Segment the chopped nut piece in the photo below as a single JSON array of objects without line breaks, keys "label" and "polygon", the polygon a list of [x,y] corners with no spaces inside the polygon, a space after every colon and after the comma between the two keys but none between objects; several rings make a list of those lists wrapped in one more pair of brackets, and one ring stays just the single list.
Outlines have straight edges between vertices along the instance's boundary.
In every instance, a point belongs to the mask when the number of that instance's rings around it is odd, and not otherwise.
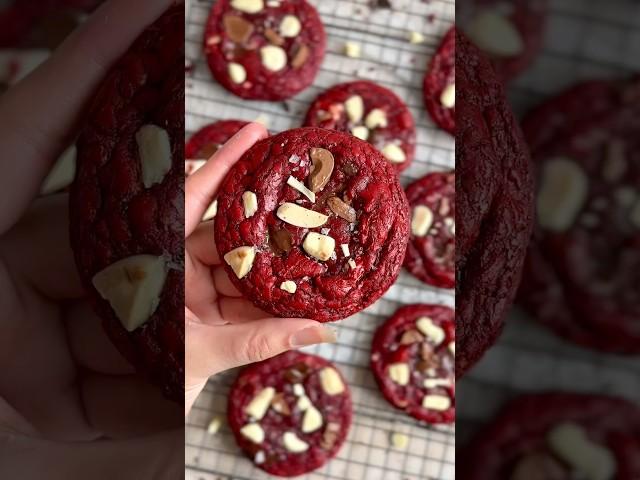
[{"label": "chopped nut piece", "polygon": [[411,230],[413,235],[418,237],[422,237],[426,236],[428,232],[432,225],[434,216],[430,208],[424,205],[419,205],[414,208],[412,213]]},{"label": "chopped nut piece", "polygon": [[282,20],[279,28],[280,34],[284,37],[290,37],[288,38],[296,37],[300,32],[302,27],[301,23],[297,17],[293,15],[285,15]]},{"label": "chopped nut piece", "polygon": [[267,40],[272,44],[277,46],[281,46],[284,45],[285,41],[276,31],[270,28],[266,28],[264,32],[264,35]]},{"label": "chopped nut piece", "polygon": [[320,377],[321,385],[324,391],[329,395],[335,395],[343,393],[345,391],[345,387],[343,382],[338,372],[334,368],[330,367],[324,367],[319,373]]},{"label": "chopped nut piece", "polygon": [[251,246],[240,246],[224,255],[224,260],[232,269],[238,278],[241,279],[249,273],[253,265],[256,253],[255,247]]},{"label": "chopped nut piece", "polygon": [[346,220],[351,223],[356,222],[356,211],[352,207],[348,205],[339,198],[334,196],[327,199],[327,204],[333,213]]},{"label": "chopped nut piece", "polygon": [[355,124],[360,123],[363,117],[364,113],[364,105],[362,97],[358,95],[354,95],[345,101],[345,107],[348,117],[351,122]]},{"label": "chopped nut piece", "polygon": [[231,3],[232,8],[248,13],[255,13],[259,12],[264,8],[264,4],[263,0],[232,0]]},{"label": "chopped nut piece", "polygon": [[309,232],[306,236],[303,243],[303,248],[308,254],[321,261],[327,261],[335,251],[335,241],[332,237],[314,232]]},{"label": "chopped nut piece", "polygon": [[356,263],[354,259],[349,259],[347,263],[349,263],[348,264],[352,270],[356,268]]},{"label": "chopped nut piece", "polygon": [[443,411],[448,410],[451,406],[451,400],[449,397],[438,395],[427,395],[423,397],[422,404],[423,408],[433,410],[439,411]]},{"label": "chopped nut piece", "polygon": [[328,216],[315,211],[304,208],[294,203],[286,202],[279,207],[276,214],[281,220],[297,227],[310,228],[315,228],[323,225],[328,221]]},{"label": "chopped nut piece", "polygon": [[256,212],[258,208],[257,197],[255,193],[250,191],[245,191],[242,196],[243,205],[245,216],[245,218],[249,218],[253,216]]},{"label": "chopped nut piece", "polygon": [[409,443],[409,437],[403,433],[393,432],[391,436],[391,443],[393,447],[402,450],[406,449]]},{"label": "chopped nut piece", "polygon": [[347,57],[356,58],[360,58],[361,54],[361,47],[359,44],[352,42],[346,42],[344,46],[344,52]]},{"label": "chopped nut piece", "polygon": [[217,434],[222,424],[222,420],[219,416],[215,416],[210,422],[207,428],[207,433],[211,435],[213,435]]},{"label": "chopped nut piece", "polygon": [[412,44],[420,44],[424,42],[425,38],[421,33],[415,31],[411,31],[408,36],[409,42]]},{"label": "chopped nut piece", "polygon": [[446,378],[428,378],[424,380],[423,384],[425,388],[429,389],[441,387],[450,387],[452,383],[450,379]]},{"label": "chopped nut piece", "polygon": [[389,376],[393,382],[399,385],[404,386],[408,385],[409,381],[410,374],[409,365],[406,363],[395,363],[390,365],[388,370]]},{"label": "chopped nut piece", "polygon": [[377,108],[370,111],[365,120],[365,124],[368,129],[372,130],[378,128],[385,128],[388,126],[387,117],[385,111],[381,109]]},{"label": "chopped nut piece", "polygon": [[242,65],[237,63],[232,62],[228,64],[228,72],[231,79],[234,83],[239,84],[243,83],[247,79],[247,74],[245,69]]},{"label": "chopped nut piece", "polygon": [[234,42],[242,44],[246,42],[254,31],[254,25],[243,18],[232,14],[228,14],[223,17],[223,22],[224,28],[229,38]]},{"label": "chopped nut piece", "polygon": [[287,184],[301,193],[308,198],[311,202],[315,202],[316,198],[315,193],[310,190],[301,182],[296,178],[290,175],[287,181]]},{"label": "chopped nut piece", "polygon": [[288,292],[292,294],[296,292],[297,288],[297,286],[295,282],[290,280],[288,280],[281,283],[280,288],[281,289]]},{"label": "chopped nut piece", "polygon": [[331,450],[337,441],[340,430],[340,425],[336,423],[329,422],[326,427],[320,444],[321,448],[327,450]]},{"label": "chopped nut piece", "polygon": [[270,71],[275,72],[282,70],[287,64],[287,56],[285,51],[281,47],[273,45],[264,46],[260,49],[261,59],[262,63],[265,68]]},{"label": "chopped nut piece", "polygon": [[291,66],[295,69],[299,68],[306,63],[310,55],[311,51],[309,47],[305,44],[300,44],[296,49],[291,62]]},{"label": "chopped nut piece", "polygon": [[284,398],[284,393],[277,393],[273,398],[271,402],[271,406],[273,410],[282,415],[288,416],[291,415],[291,410]]},{"label": "chopped nut piece", "polygon": [[214,200],[212,204],[208,207],[204,214],[202,219],[203,221],[207,221],[215,217],[217,213],[217,200]]},{"label": "chopped nut piece", "polygon": [[266,387],[259,392],[245,408],[245,412],[256,420],[261,420],[266,413],[276,393],[274,387]]},{"label": "chopped nut piece", "polygon": [[150,188],[154,184],[161,183],[166,175],[170,171],[172,164],[172,157],[171,144],[168,132],[164,129],[155,125],[148,124],[141,127],[136,134],[136,139],[141,167],[143,184],[146,188]]},{"label": "chopped nut piece", "polygon": [[362,140],[366,141],[369,137],[369,130],[367,127],[363,126],[356,126],[351,129],[351,132],[353,136]]},{"label": "chopped nut piece", "polygon": [[384,146],[382,150],[383,155],[392,163],[402,163],[406,161],[406,155],[402,149],[396,144],[391,143]]},{"label": "chopped nut piece", "polygon": [[240,428],[240,433],[245,437],[251,441],[256,444],[260,444],[264,441],[265,437],[265,432],[259,424],[255,423],[250,423]]},{"label": "chopped nut piece", "polygon": [[418,331],[414,329],[411,329],[404,332],[400,340],[400,345],[406,345],[415,343],[423,341],[424,339],[423,335]]},{"label": "chopped nut piece", "polygon": [[291,452],[296,453],[300,453],[309,449],[309,445],[298,437],[294,432],[285,432],[283,436],[283,443],[286,449]]},{"label": "chopped nut piece", "polygon": [[349,245],[347,244],[341,244],[341,249],[345,257],[349,257],[350,255]]},{"label": "chopped nut piece", "polygon": [[333,172],[335,161],[331,152],[322,148],[312,148],[310,151],[310,156],[312,163],[312,170],[309,176],[309,187],[312,192],[317,192],[326,186]]},{"label": "chopped nut piece", "polygon": [[440,345],[445,338],[445,334],[444,330],[440,327],[434,324],[432,319],[428,317],[421,317],[416,321],[416,325],[419,331],[424,334],[427,338],[437,346]]}]

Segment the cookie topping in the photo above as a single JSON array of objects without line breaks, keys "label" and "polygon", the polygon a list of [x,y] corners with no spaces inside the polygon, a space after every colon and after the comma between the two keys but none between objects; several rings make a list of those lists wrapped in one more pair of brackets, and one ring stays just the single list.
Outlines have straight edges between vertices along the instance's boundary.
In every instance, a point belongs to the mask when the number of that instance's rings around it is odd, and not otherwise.
[{"label": "cookie topping", "polygon": [[409,437],[403,433],[393,432],[390,438],[391,444],[394,448],[402,450],[406,449],[409,443]]},{"label": "cookie topping", "polygon": [[290,175],[287,181],[287,184],[295,189],[304,195],[312,202],[316,201],[315,193],[310,190],[301,182],[296,178]]},{"label": "cookie topping", "polygon": [[242,246],[234,249],[225,254],[224,257],[225,262],[230,266],[238,278],[241,279],[249,273],[253,265],[254,259],[255,261],[256,250],[254,246]]},{"label": "cookie topping", "polygon": [[451,407],[451,400],[448,396],[434,395],[427,395],[422,399],[422,404],[423,408],[431,410],[441,411],[445,411]]},{"label": "cookie topping", "polygon": [[356,222],[356,211],[351,207],[339,198],[334,196],[335,197],[331,197],[327,200],[327,204],[333,213],[351,223]]},{"label": "cookie topping", "polygon": [[345,55],[351,58],[360,58],[361,54],[361,47],[359,44],[352,42],[346,42],[344,46],[344,51]]},{"label": "cookie topping", "polygon": [[318,409],[314,405],[310,405],[305,411],[303,418],[302,425],[302,433],[310,433],[315,431],[322,427],[323,423],[323,418],[321,414]]},{"label": "cookie topping", "polygon": [[349,267],[353,270],[357,267],[356,263],[354,259],[350,258],[347,263],[348,263]]},{"label": "cookie topping", "polygon": [[216,216],[217,212],[217,200],[214,200],[210,206],[208,207],[203,216],[202,221],[206,221],[210,220]]},{"label": "cookie topping", "polygon": [[333,255],[335,248],[335,241],[332,237],[314,232],[309,232],[306,236],[303,243],[303,248],[308,254],[321,261],[326,261]]},{"label": "cookie topping", "polygon": [[413,236],[422,237],[426,236],[428,232],[432,225],[434,216],[430,208],[424,205],[418,205],[413,209],[412,216],[411,228]]},{"label": "cookie topping", "polygon": [[243,12],[250,13],[257,13],[264,9],[264,4],[263,0],[232,0],[231,3],[232,8],[236,9]]},{"label": "cookie topping", "polygon": [[279,251],[287,253],[291,250],[293,241],[291,233],[285,229],[277,230],[271,232],[269,239],[271,241],[275,244],[275,246]]},{"label": "cookie topping", "polygon": [[467,32],[472,41],[481,49],[491,55],[499,57],[514,57],[520,55],[524,48],[524,43],[522,37],[519,32],[510,20],[503,15],[497,12],[488,10],[481,13],[472,20]]},{"label": "cookie topping", "polygon": [[455,108],[455,83],[451,84],[448,84],[443,90],[440,97],[440,101],[442,105],[446,108]]},{"label": "cookie topping", "polygon": [[350,255],[349,245],[347,244],[341,244],[340,246],[344,256],[347,257],[351,256]]},{"label": "cookie topping", "polygon": [[345,101],[345,107],[347,115],[349,119],[352,123],[356,124],[360,123],[363,117],[364,113],[364,105],[362,97],[358,95],[356,95],[349,98]]},{"label": "cookie topping", "polygon": [[268,70],[273,72],[277,72],[281,70],[286,66],[287,62],[287,56],[285,51],[281,47],[273,45],[263,46],[260,50],[261,58],[263,66]]},{"label": "cookie topping", "polygon": [[299,68],[306,63],[310,55],[311,51],[309,47],[305,44],[299,44],[296,48],[291,61],[291,66],[295,69]]},{"label": "cookie topping", "polygon": [[108,301],[117,317],[127,331],[132,332],[148,321],[158,307],[167,274],[167,270],[165,258],[151,255],[136,255],[119,260],[96,274],[92,279],[92,283],[102,298]]},{"label": "cookie topping", "polygon": [[366,117],[365,122],[366,127],[371,130],[378,128],[386,128],[388,125],[386,114],[382,109],[376,108],[372,109]]},{"label": "cookie topping", "polygon": [[245,218],[249,218],[253,216],[256,212],[258,208],[257,197],[255,193],[250,191],[245,191],[242,196],[243,205],[245,216]]},{"label": "cookie topping", "polygon": [[254,30],[254,25],[243,18],[232,14],[228,14],[223,17],[223,22],[224,28],[229,38],[235,43],[244,44],[250,37]]},{"label": "cookie topping", "polygon": [[281,46],[284,45],[285,41],[276,31],[270,28],[266,28],[264,32],[264,35],[267,40],[272,44],[277,46]]},{"label": "cookie topping", "polygon": [[251,441],[256,444],[260,444],[264,441],[265,437],[265,433],[263,429],[259,424],[255,423],[250,423],[240,428],[240,433],[245,437]]},{"label": "cookie topping", "polygon": [[276,393],[273,398],[271,402],[271,408],[279,414],[287,416],[291,415],[291,410],[289,406],[284,398],[284,393]]},{"label": "cookie topping", "polygon": [[286,449],[291,452],[295,453],[299,453],[307,451],[309,447],[309,445],[298,437],[294,432],[285,432],[283,436],[283,443]]},{"label": "cookie topping", "polygon": [[136,134],[136,139],[142,172],[142,180],[145,187],[150,188],[153,184],[161,183],[167,173],[170,171],[172,163],[172,156],[170,139],[167,131],[155,125],[145,125],[140,128]]},{"label": "cookie topping", "polygon": [[228,64],[228,70],[229,76],[234,83],[240,84],[246,81],[247,75],[245,68],[240,64],[232,62]]},{"label": "cookie topping", "polygon": [[417,330],[415,329],[405,330],[400,340],[400,345],[408,345],[419,342],[424,341],[424,336]]},{"label": "cookie topping", "polygon": [[450,387],[451,385],[451,380],[447,378],[426,378],[423,383],[424,387],[428,389],[431,389],[441,387]]},{"label": "cookie topping", "polygon": [[297,289],[297,286],[295,282],[290,280],[288,280],[281,283],[280,288],[281,289],[290,293],[295,293]]},{"label": "cookie topping", "polygon": [[369,137],[369,130],[367,127],[363,126],[356,126],[351,129],[352,136],[353,135],[358,138],[366,141]]},{"label": "cookie topping", "polygon": [[277,210],[276,214],[281,220],[297,227],[310,228],[315,228],[323,225],[328,221],[328,216],[305,208],[293,203],[285,202]]},{"label": "cookie topping", "polygon": [[410,376],[410,371],[408,363],[395,363],[390,365],[389,366],[389,375],[392,380],[399,385],[404,386],[408,385]]},{"label": "cookie topping", "polygon": [[406,156],[404,152],[397,144],[389,143],[383,147],[382,152],[385,157],[392,163],[402,163],[406,161]]},{"label": "cookie topping", "polygon": [[274,387],[266,387],[257,394],[247,406],[245,409],[246,413],[256,420],[261,420],[266,413],[276,393]]},{"label": "cookie topping", "polygon": [[338,439],[338,435],[340,431],[340,425],[336,423],[330,422],[327,425],[323,434],[322,440],[320,445],[322,449],[328,450],[332,449],[335,444],[336,440]]},{"label": "cookie topping", "polygon": [[[292,388],[293,392],[295,396],[301,397],[305,396],[305,391],[304,387],[300,384],[299,383],[295,383]],[[300,374],[300,370],[296,369],[290,369],[289,372],[294,373],[292,372],[296,372],[296,377],[298,377],[302,378],[302,375]]]},{"label": "cookie topping", "polygon": [[441,344],[445,337],[445,333],[442,328],[434,324],[431,318],[427,317],[421,317],[416,321],[416,325],[419,331],[425,335],[433,344],[437,346]]},{"label": "cookie topping", "polygon": [[330,367],[326,367],[321,370],[319,374],[322,387],[325,392],[329,395],[336,395],[341,394],[345,391],[345,387],[343,382],[340,376],[336,370]]},{"label": "cookie topping", "polygon": [[328,183],[334,168],[335,161],[333,156],[330,151],[322,148],[312,148],[310,151],[310,156],[312,163],[312,170],[309,176],[309,186],[312,192],[318,192]]},{"label": "cookie topping", "polygon": [[210,435],[216,435],[218,432],[222,424],[220,417],[216,416],[210,421],[210,422],[207,427],[207,433]]},{"label": "cookie topping", "polygon": [[302,27],[301,23],[297,17],[293,15],[286,15],[282,20],[279,28],[280,34],[284,37],[290,37],[288,38],[296,37],[300,32]]}]

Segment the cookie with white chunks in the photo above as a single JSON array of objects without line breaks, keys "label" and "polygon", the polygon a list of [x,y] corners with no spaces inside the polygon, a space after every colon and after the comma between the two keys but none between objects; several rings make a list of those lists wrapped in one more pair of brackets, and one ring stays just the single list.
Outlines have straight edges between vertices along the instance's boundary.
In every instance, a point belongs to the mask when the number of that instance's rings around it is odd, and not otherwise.
[{"label": "cookie with white chunks", "polygon": [[455,131],[455,102],[456,98],[455,89],[456,45],[455,27],[451,27],[444,37],[438,49],[430,61],[423,83],[423,90],[425,106],[433,120],[439,127],[453,135]]},{"label": "cookie with white chunks", "polygon": [[350,391],[340,372],[329,362],[320,357],[291,351],[268,360],[247,367],[240,373],[231,389],[228,399],[228,421],[238,444],[255,465],[271,474],[285,477],[301,475],[319,468],[338,453],[349,431],[352,415],[352,404]]},{"label": "cookie with white chunks", "polygon": [[437,287],[449,289],[455,287],[455,172],[434,172],[418,180],[407,187],[406,192],[411,211],[411,235],[404,263],[405,269],[424,282]]},{"label": "cookie with white chunks", "polygon": [[219,0],[214,4],[205,28],[204,47],[210,70],[218,82],[231,93],[246,99],[269,100],[282,100],[293,96],[307,87],[312,83],[319,69],[325,54],[326,36],[322,22],[315,8],[304,0]]},{"label": "cookie with white chunks", "polygon": [[400,309],[376,331],[372,345],[371,366],[380,389],[387,400],[395,407],[420,420],[431,424],[452,423],[455,419],[455,314],[451,308],[444,306],[423,304],[406,306]]},{"label": "cookie with white chunks", "polygon": [[215,232],[216,245],[230,278],[236,287],[259,308],[279,317],[302,317],[325,321],[343,319],[361,310],[379,298],[393,283],[399,274],[409,235],[408,202],[392,167],[373,146],[349,134],[315,128],[302,128],[286,131],[261,141],[247,151],[226,177],[219,192]]},{"label": "cookie with white chunks", "polygon": [[193,173],[203,166],[205,162],[213,156],[218,150],[223,145],[241,129],[249,123],[241,120],[222,120],[204,126],[192,135],[185,145],[185,175],[189,175]]},{"label": "cookie with white chunks", "polygon": [[107,76],[96,94],[77,143],[77,174],[70,193],[70,238],[79,274],[105,329],[118,349],[139,371],[161,387],[167,396],[179,402],[184,402],[184,177],[183,171],[184,131],[184,34],[183,5],[176,5],[146,29]]},{"label": "cookie with white chunks", "polygon": [[372,82],[366,81],[358,81],[337,85],[320,94],[311,105],[307,113],[304,125],[347,132],[374,145],[394,167],[399,172],[407,168],[413,159],[415,153],[416,133],[414,120],[406,104],[390,90]]}]

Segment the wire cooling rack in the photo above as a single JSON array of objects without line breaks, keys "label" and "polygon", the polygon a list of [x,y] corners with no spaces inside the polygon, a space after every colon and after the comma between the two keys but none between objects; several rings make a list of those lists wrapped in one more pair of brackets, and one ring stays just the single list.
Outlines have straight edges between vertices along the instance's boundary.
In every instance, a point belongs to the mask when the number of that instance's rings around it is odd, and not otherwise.
[{"label": "wire cooling rack", "polygon": [[[502,337],[477,366],[457,385],[457,413],[458,445],[463,446],[478,426],[493,416],[504,402],[518,393],[552,390],[565,390],[587,393],[608,393],[640,402],[640,358],[606,355],[577,347],[557,337],[531,320],[523,311],[513,309]],[[570,85],[581,80],[625,76],[640,71],[640,3],[627,0],[597,1],[583,0],[551,0],[544,48],[531,68],[515,82],[509,92],[514,108],[520,114]]]},{"label": "wire cooling rack", "polygon": [[[392,0],[393,10],[372,9],[370,0],[309,0],[320,11],[328,36],[328,49],[322,68],[311,87],[286,102],[247,102],[230,95],[212,80],[202,50],[203,27],[213,2],[192,0],[186,8],[186,113],[187,137],[205,124],[221,119],[265,120],[270,130],[275,132],[299,126],[310,103],[320,92],[337,83],[358,79],[368,79],[389,87],[407,103],[415,118],[418,132],[416,158],[400,179],[404,185],[432,171],[454,168],[454,139],[437,128],[424,111],[421,86],[426,66],[444,34],[454,21],[455,6],[453,1]],[[350,385],[354,403],[354,420],[348,439],[336,458],[320,469],[300,478],[340,480],[402,480],[435,479],[452,480],[455,476],[455,429],[449,426],[426,427],[395,411],[381,396],[369,368],[370,344],[374,330],[402,304],[423,302],[454,306],[454,294],[450,291],[430,289],[404,272],[383,298],[364,311],[337,324],[339,343],[307,349],[336,363]],[[207,425],[214,416],[225,418],[227,395],[236,371],[212,379],[196,403],[186,422],[185,445],[186,478],[192,480],[257,480],[271,478],[240,453],[228,428],[224,425],[216,435],[206,434]],[[389,438],[391,432],[403,432],[411,438],[406,450],[391,449]],[[346,41],[360,43],[363,56],[358,59],[348,58],[342,53]],[[425,40],[422,44],[409,44],[408,35],[411,31],[423,33]]]}]

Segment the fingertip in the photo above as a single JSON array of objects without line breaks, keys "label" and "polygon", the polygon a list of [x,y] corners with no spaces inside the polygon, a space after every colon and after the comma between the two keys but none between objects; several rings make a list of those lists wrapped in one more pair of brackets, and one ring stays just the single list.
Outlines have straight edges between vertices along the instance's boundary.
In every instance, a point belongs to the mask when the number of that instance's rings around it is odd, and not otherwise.
[{"label": "fingertip", "polygon": [[325,324],[312,320],[308,320],[303,324],[289,337],[290,346],[293,348],[298,348],[317,344],[328,343],[337,343],[337,331],[333,328]]}]

